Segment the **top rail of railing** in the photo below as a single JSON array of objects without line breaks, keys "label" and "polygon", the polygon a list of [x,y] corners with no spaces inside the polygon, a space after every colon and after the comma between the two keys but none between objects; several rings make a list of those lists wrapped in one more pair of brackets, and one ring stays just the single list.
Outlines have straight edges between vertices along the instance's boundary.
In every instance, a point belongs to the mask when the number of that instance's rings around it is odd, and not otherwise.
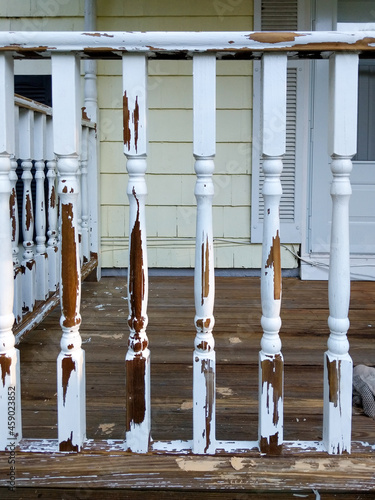
[{"label": "top rail of railing", "polygon": [[216,52],[218,58],[242,58],[246,59],[259,58],[263,52],[287,52],[290,56],[306,58],[328,57],[331,52],[356,51],[364,58],[375,52],[375,31],[362,31],[340,32],[333,31],[267,32],[33,32],[0,32],[0,51],[12,51],[15,57],[25,58],[48,57],[55,53],[74,52],[85,58],[117,58],[124,52],[137,52],[148,53],[151,57],[168,58],[172,57],[179,59],[192,57],[194,53]]}]

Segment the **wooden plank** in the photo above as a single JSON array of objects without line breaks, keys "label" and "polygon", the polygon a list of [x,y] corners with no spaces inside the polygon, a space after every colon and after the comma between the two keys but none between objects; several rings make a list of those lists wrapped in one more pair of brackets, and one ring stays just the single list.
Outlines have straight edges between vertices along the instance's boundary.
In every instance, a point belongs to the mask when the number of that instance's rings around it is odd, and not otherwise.
[{"label": "wooden plank", "polygon": [[[85,488],[104,488],[109,485],[113,488],[126,489],[183,490],[187,488],[191,491],[201,492],[205,490],[218,491],[273,493],[283,490],[300,494],[314,490],[325,492],[367,492],[375,487],[372,467],[368,467],[369,454],[358,454],[358,456],[330,457],[326,455],[288,455],[266,459],[255,454],[249,456],[236,454],[211,457],[203,457],[184,455],[160,455],[152,453],[144,455],[134,455],[117,449],[111,452],[109,446],[91,447],[79,454],[63,455],[59,453],[33,453],[17,452],[17,487],[39,488],[43,484],[45,488],[64,488],[67,484],[76,489]],[[0,460],[2,470],[6,470],[6,455],[2,454]],[[0,485],[5,488],[7,479],[1,478]]]}]

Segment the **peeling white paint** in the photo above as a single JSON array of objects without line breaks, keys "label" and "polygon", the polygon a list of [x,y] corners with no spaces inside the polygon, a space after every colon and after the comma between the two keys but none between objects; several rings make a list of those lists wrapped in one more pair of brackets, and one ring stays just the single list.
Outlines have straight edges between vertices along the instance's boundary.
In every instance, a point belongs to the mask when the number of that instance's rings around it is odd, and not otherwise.
[{"label": "peeling white paint", "polygon": [[222,396],[229,396],[233,395],[233,390],[231,388],[223,387],[217,387],[216,389],[217,393],[218,393]]},{"label": "peeling white paint", "polygon": [[191,400],[187,401],[185,401],[181,404],[180,409],[183,410],[189,410],[193,408],[193,401]]},{"label": "peeling white paint", "polygon": [[244,460],[243,458],[237,457],[231,457],[230,461],[231,465],[236,471],[240,471],[241,470],[245,467]]},{"label": "peeling white paint", "polygon": [[235,344],[242,343],[242,340],[238,337],[231,337],[230,336],[229,341],[231,344]]},{"label": "peeling white paint", "polygon": [[192,458],[177,458],[176,462],[179,468],[187,472],[211,472],[217,470],[220,466],[225,464],[225,461],[216,459],[199,458],[194,457]]}]

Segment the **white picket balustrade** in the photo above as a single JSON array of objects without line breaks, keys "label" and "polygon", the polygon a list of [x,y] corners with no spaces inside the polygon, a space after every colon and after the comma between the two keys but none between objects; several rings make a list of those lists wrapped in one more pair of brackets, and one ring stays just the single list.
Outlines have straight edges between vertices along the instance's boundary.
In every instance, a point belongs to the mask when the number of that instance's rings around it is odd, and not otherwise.
[{"label": "white picket balustrade", "polygon": [[[321,449],[333,454],[351,451],[351,426],[352,364],[347,336],[350,289],[348,213],[350,186],[351,159],[356,150],[358,51],[375,53],[372,32],[352,33],[311,32],[287,37],[277,33],[110,33],[40,33],[36,35],[2,32],[0,36],[0,121],[0,239],[0,262],[2,281],[0,307],[0,338],[5,339],[0,361],[3,376],[2,395],[6,384],[19,387],[19,364],[11,329],[13,321],[12,306],[13,276],[18,265],[17,224],[9,225],[9,198],[14,195],[16,158],[21,158],[24,202],[21,228],[24,242],[23,265],[33,270],[36,258],[46,253],[48,260],[49,291],[54,291],[60,278],[62,340],[57,363],[58,383],[58,444],[60,451],[79,451],[85,444],[85,354],[81,347],[80,326],[81,255],[83,261],[99,254],[98,235],[98,176],[96,170],[97,146],[95,125],[85,117],[95,121],[98,116],[95,61],[85,59],[85,106],[81,109],[79,59],[113,52],[115,59],[122,55],[123,86],[122,90],[124,147],[128,176],[129,221],[128,316],[129,337],[126,355],[126,416],[124,449],[139,453],[190,450],[197,454],[213,454],[220,450],[228,452],[257,448],[264,454],[280,454],[283,446],[291,446],[283,438],[283,358],[280,339],[281,273],[279,206],[282,191],[280,182],[286,138],[286,74],[288,56],[330,57],[331,120],[329,146],[333,179],[331,190],[333,206],[329,287],[328,349],[324,356],[324,422]],[[234,55],[243,58],[260,58],[262,69],[262,159],[264,175],[264,229],[261,277],[262,335],[259,357],[259,423],[257,440],[244,442],[217,441],[215,427],[215,393],[214,296],[215,292],[212,211],[215,146],[215,111],[216,59]],[[193,356],[193,435],[191,441],[151,443],[150,351],[148,347],[147,326],[148,276],[145,207],[147,193],[146,178],[148,136],[147,125],[147,67],[148,57],[193,58],[193,152],[195,161],[197,210],[195,276],[194,284],[196,333]],[[37,38],[41,56],[52,58],[53,111],[41,118],[33,107],[21,106],[15,115],[9,103],[10,87],[5,85],[13,76],[11,47],[27,56],[27,50],[34,50]],[[32,161],[35,161],[37,186],[36,206],[40,213],[35,218],[36,247],[34,251],[34,218],[30,188]],[[44,219],[40,207],[46,203],[41,194],[44,170],[41,162],[47,162],[48,218],[47,239]],[[34,281],[26,285],[25,308],[32,309]],[[55,154],[57,159],[60,223],[57,218]],[[5,448],[7,436],[4,425],[0,427],[0,447]],[[14,116],[19,134],[17,156],[15,151]],[[16,206],[11,198],[11,220],[17,222]],[[57,277],[56,265],[61,251],[61,278]],[[17,425],[20,433],[20,403],[17,399]]]}]

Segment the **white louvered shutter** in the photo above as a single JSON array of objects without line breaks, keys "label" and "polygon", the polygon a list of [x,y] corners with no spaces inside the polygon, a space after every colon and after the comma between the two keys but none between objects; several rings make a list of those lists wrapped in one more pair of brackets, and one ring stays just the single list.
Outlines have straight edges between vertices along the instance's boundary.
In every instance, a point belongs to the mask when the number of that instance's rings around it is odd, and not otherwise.
[{"label": "white louvered shutter", "polygon": [[[307,124],[305,117],[307,103],[304,91],[305,86],[304,82],[305,74],[304,68],[305,62],[296,60],[288,62],[287,79],[287,119],[286,142],[286,153],[283,159],[283,171],[281,177],[283,192],[280,204],[281,240],[285,243],[301,243],[301,178],[304,147],[303,142],[307,132]],[[252,185],[251,242],[256,243],[262,241],[264,204],[262,194],[262,190],[264,177],[262,171],[260,125],[260,97],[261,93],[260,72],[260,62],[254,62],[254,81],[253,154]],[[296,31],[298,27],[298,0],[262,0],[257,2],[260,19],[260,26],[263,31],[280,31],[289,30]]]}]

